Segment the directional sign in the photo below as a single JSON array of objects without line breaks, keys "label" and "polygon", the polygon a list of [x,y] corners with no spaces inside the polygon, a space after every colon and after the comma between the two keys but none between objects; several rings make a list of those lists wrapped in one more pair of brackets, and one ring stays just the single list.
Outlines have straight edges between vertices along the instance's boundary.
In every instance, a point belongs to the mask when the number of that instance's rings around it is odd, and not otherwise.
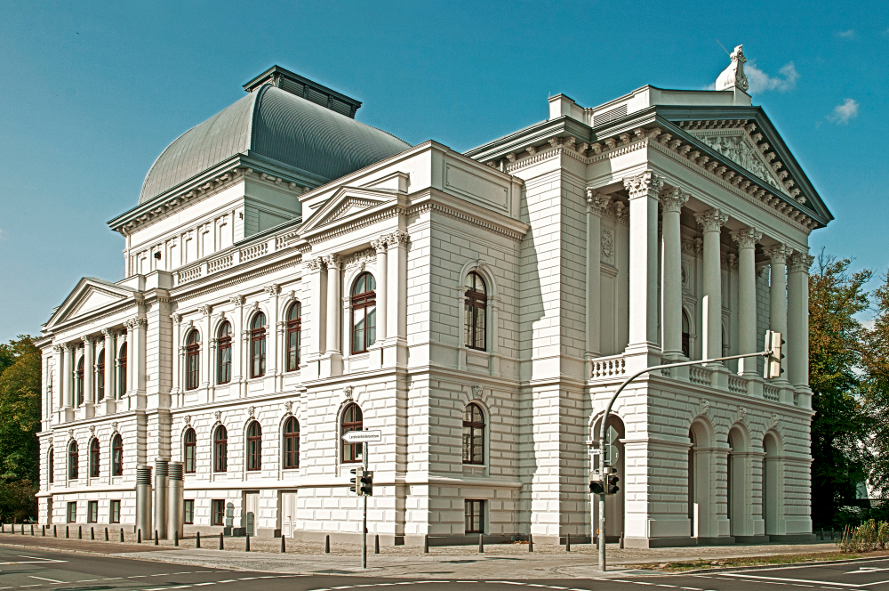
[{"label": "directional sign", "polygon": [[378,430],[373,430],[371,431],[350,431],[342,436],[343,441],[347,443],[382,442],[382,432]]}]

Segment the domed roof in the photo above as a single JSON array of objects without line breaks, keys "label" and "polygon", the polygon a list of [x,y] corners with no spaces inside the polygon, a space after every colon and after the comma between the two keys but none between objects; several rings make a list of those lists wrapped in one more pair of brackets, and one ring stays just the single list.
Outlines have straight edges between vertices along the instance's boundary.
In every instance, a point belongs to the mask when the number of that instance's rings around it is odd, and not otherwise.
[{"label": "domed roof", "polygon": [[143,204],[189,180],[237,154],[256,155],[277,161],[323,181],[332,180],[406,150],[410,145],[392,135],[269,84],[265,84],[207,120],[187,131],[169,145],[152,165],[143,184],[139,202]]}]

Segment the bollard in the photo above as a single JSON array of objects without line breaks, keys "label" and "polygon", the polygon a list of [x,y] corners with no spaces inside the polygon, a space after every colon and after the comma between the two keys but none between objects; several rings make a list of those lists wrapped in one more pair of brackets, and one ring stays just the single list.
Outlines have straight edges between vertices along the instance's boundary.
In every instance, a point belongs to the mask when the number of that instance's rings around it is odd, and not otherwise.
[{"label": "bollard", "polygon": [[280,552],[282,553],[286,553],[285,542],[285,537],[282,533],[281,540],[281,547]]},{"label": "bollard", "polygon": [[330,536],[326,534],[325,538],[324,551],[325,555],[330,553]]},{"label": "bollard", "polygon": [[834,540],[834,530],[832,526],[830,530],[831,540]]},{"label": "bollard", "polygon": [[625,545],[624,546],[625,542],[624,532],[622,530],[620,536],[619,547],[620,549],[624,549]]},{"label": "bollard", "polygon": [[53,537],[58,537],[57,534],[57,527],[55,524],[53,527]]},{"label": "bollard", "polygon": [[31,536],[34,536],[34,526],[32,523],[30,527],[31,531]]},{"label": "bollard", "polygon": [[124,536],[124,531],[122,527],[120,530],[120,542],[122,543],[125,541]]},{"label": "bollard", "polygon": [[177,547],[179,546],[178,530],[174,530],[174,546]]},{"label": "bollard", "polygon": [[107,543],[109,540],[109,532],[108,527],[105,527],[104,530],[104,538]]},{"label": "bollard", "polygon": [[533,538],[531,533],[528,537],[529,553],[533,553]]},{"label": "bollard", "polygon": [[23,523],[22,521],[21,528],[21,535],[25,535],[24,521]]},{"label": "bollard", "polygon": [[429,553],[429,536],[427,533],[424,537],[424,553],[427,554]]},{"label": "bollard", "polygon": [[82,534],[82,526],[78,526],[78,539],[83,539]]},{"label": "bollard", "polygon": [[484,549],[483,534],[479,534],[479,541],[478,552],[480,553],[484,553]]},{"label": "bollard", "polygon": [[250,552],[250,537],[248,534],[246,537],[245,547],[245,551],[247,552]]},{"label": "bollard", "polygon": [[566,533],[566,552],[570,552],[571,551],[571,547],[570,534]]},{"label": "bollard", "polygon": [[42,528],[42,537],[46,537],[46,525],[43,525]]},{"label": "bollard", "polygon": [[141,544],[142,542],[142,531],[140,528],[137,532],[137,543]]},{"label": "bollard", "polygon": [[159,545],[159,539],[158,530],[155,530],[154,535],[154,545]]},{"label": "bollard", "polygon": [[201,547],[200,540],[200,531],[196,532],[196,545],[195,547],[199,549]]},{"label": "bollard", "polygon": [[820,535],[819,539],[821,540],[824,540],[824,530],[822,527],[820,531]]},{"label": "bollard", "polygon": [[94,527],[92,527],[91,526],[90,531],[91,540],[95,540]]},{"label": "bollard", "polygon": [[379,538],[378,534],[375,535],[374,548],[374,554],[380,554]]},{"label": "bollard", "polygon": [[223,550],[224,548],[223,536],[223,532],[220,532],[219,537],[219,550]]},{"label": "bollard", "polygon": [[66,525],[65,531],[65,535],[66,539],[69,538],[69,526]]}]

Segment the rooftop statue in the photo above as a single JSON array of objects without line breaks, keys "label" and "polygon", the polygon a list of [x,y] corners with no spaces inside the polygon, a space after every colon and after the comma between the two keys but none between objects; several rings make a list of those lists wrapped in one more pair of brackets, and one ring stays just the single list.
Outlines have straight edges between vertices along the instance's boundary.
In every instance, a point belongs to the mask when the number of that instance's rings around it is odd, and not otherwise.
[{"label": "rooftop statue", "polygon": [[743,51],[743,45],[738,45],[730,55],[731,63],[718,77],[715,84],[715,90],[726,90],[735,87],[742,91],[747,92],[749,88],[749,82],[743,70],[743,64],[747,61]]}]

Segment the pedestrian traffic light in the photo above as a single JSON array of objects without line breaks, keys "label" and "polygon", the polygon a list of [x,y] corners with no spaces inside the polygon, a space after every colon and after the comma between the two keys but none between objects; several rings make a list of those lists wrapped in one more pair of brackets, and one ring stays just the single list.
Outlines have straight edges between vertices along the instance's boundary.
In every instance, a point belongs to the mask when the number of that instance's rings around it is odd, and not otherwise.
[{"label": "pedestrian traffic light", "polygon": [[616,474],[612,473],[607,475],[606,480],[607,478],[606,494],[612,495],[617,494],[620,490],[618,486],[619,478]]},{"label": "pedestrian traffic light", "polygon": [[591,494],[605,494],[605,486],[600,473],[598,470],[594,470],[589,473],[589,490]]},{"label": "pedestrian traffic light", "polygon": [[784,355],[783,350],[784,341],[781,333],[768,330],[765,335],[765,348],[769,353],[765,360],[764,369],[764,375],[765,379],[772,379],[780,377],[784,371],[783,364]]},{"label": "pedestrian traffic light", "polygon": [[373,471],[365,471],[360,479],[361,484],[360,489],[360,496],[373,496]]},{"label": "pedestrian traffic light", "polygon": [[363,467],[360,467],[350,470],[350,473],[356,477],[350,479],[350,483],[352,484],[352,491],[359,496],[362,496],[362,491],[364,471]]}]

